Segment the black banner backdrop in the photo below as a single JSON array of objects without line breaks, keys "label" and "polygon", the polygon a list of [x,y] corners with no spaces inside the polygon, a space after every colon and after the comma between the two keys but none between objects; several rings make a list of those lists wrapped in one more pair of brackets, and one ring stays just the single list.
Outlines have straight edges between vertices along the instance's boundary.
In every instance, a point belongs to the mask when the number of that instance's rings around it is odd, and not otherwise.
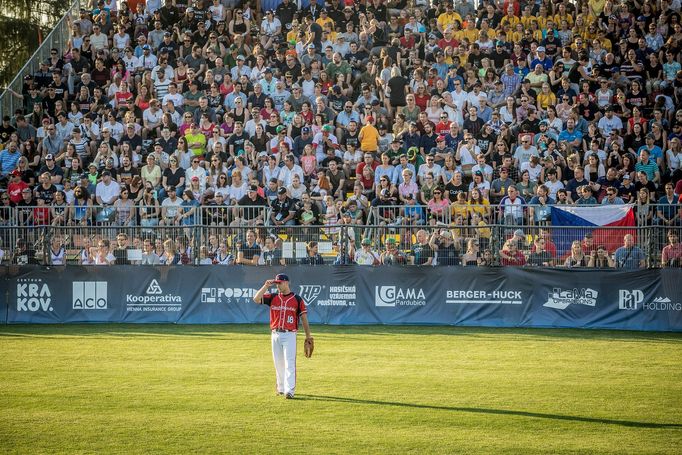
[{"label": "black banner backdrop", "polygon": [[359,324],[418,324],[505,327],[559,327],[670,331],[682,331],[682,291],[679,285],[681,274],[679,270],[667,269],[626,272],[616,271],[508,268],[419,267],[256,267],[187,266],[171,267],[118,266],[114,267],[8,267],[0,268],[0,286],[4,291],[0,300],[0,323],[65,323],[88,322],[163,323],[266,323],[268,318],[267,308],[254,304],[251,299],[263,281],[282,271],[290,276],[292,289],[306,299],[311,323],[340,325]]}]

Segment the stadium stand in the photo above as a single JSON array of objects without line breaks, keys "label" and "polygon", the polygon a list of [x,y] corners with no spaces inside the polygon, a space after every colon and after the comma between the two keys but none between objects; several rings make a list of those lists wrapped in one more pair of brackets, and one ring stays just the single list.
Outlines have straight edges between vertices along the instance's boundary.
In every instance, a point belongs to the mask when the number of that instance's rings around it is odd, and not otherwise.
[{"label": "stadium stand", "polygon": [[[436,2],[393,0],[326,2],[318,0],[203,1],[95,1],[68,21],[73,34],[64,48],[55,48],[36,72],[26,75],[21,93],[13,92],[24,107],[4,115],[0,129],[0,226],[3,261],[15,264],[265,264],[282,263],[320,264],[515,265],[583,267],[612,267],[647,266],[679,266],[682,114],[681,20],[679,0],[643,1]],[[566,221],[568,215],[586,219],[585,224]]]}]

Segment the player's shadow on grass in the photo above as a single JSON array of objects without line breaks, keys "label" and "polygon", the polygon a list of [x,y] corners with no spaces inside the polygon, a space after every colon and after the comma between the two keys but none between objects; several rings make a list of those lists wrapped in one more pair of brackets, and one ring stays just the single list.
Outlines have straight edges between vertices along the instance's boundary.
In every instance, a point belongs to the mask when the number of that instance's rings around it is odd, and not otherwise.
[{"label": "player's shadow on grass", "polygon": [[343,397],[303,394],[297,394],[296,398],[301,400],[320,401],[360,404],[383,406],[391,406],[449,411],[457,412],[500,415],[516,416],[555,420],[560,420],[577,422],[605,424],[641,428],[682,428],[682,424],[678,423],[658,423],[624,420],[575,416],[512,410],[469,407],[447,406],[385,401],[369,400]]}]

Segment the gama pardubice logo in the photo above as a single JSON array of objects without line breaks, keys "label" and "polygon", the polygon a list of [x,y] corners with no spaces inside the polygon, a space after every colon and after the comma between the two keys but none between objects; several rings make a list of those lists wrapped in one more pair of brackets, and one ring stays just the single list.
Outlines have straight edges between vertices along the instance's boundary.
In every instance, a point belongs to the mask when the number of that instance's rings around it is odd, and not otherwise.
[{"label": "gama pardubice logo", "polygon": [[426,306],[426,301],[425,294],[423,288],[409,287],[402,287],[389,285],[387,286],[375,286],[375,306],[378,307],[415,306]]},{"label": "gama pardubice logo", "polygon": [[127,294],[126,299],[127,311],[132,312],[177,312],[181,311],[182,303],[182,297],[171,293],[165,293],[156,279],[152,279],[144,294],[140,295],[132,294]]}]

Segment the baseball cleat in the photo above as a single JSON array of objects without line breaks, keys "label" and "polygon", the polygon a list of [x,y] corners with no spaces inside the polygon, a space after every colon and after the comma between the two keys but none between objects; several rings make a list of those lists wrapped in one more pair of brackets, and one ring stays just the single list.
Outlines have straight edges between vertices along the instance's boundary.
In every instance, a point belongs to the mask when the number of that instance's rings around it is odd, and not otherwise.
[{"label": "baseball cleat", "polygon": [[287,393],[285,396],[286,399],[292,399],[294,398],[294,394],[292,393]]}]

